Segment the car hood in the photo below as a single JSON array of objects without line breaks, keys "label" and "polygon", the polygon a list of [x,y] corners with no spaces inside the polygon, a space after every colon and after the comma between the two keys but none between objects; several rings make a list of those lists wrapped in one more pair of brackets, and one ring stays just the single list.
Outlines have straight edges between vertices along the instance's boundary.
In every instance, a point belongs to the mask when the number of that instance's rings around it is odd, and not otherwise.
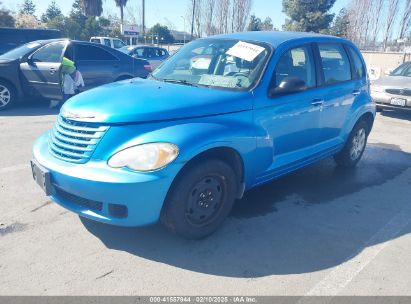
[{"label": "car hood", "polygon": [[73,97],[63,105],[61,112],[62,116],[73,120],[106,123],[123,123],[157,121],[171,120],[207,116],[248,110],[252,109],[252,93],[190,86],[180,84],[166,83],[154,80],[147,80],[135,78],[106,85],[87,91]]},{"label": "car hood", "polygon": [[402,88],[400,89],[407,88],[411,88],[411,77],[399,76],[385,76],[373,82],[372,85],[377,86],[383,87],[398,88]]}]

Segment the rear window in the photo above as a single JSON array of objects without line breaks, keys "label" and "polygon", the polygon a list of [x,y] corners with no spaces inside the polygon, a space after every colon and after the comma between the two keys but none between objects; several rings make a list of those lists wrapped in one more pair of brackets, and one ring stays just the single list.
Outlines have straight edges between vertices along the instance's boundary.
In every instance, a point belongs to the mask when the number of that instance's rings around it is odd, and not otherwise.
[{"label": "rear window", "polygon": [[354,79],[360,79],[364,78],[366,74],[366,70],[362,60],[358,53],[352,47],[348,47],[353,63],[354,71],[354,76],[353,74]]},{"label": "rear window", "polygon": [[320,58],[321,56],[325,84],[332,84],[351,80],[351,69],[349,60],[347,55],[342,45],[338,44],[319,44]]}]

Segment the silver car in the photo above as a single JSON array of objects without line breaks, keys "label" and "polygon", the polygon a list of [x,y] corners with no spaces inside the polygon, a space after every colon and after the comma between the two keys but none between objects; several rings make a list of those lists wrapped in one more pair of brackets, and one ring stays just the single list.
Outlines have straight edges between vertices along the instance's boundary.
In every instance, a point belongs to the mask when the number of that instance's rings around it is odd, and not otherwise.
[{"label": "silver car", "polygon": [[386,107],[407,108],[411,109],[411,62],[405,62],[395,69],[388,75],[381,78],[371,83],[371,95],[372,97],[379,107]]}]

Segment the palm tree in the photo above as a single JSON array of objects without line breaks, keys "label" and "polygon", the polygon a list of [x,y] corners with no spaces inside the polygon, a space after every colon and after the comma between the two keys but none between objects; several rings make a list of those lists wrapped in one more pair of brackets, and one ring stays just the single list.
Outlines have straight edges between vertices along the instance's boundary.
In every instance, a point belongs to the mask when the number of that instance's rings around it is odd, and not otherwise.
[{"label": "palm tree", "polygon": [[124,25],[123,20],[124,22],[124,10],[123,12],[125,5],[126,7],[127,0],[115,0],[117,8],[118,7],[120,7],[120,14],[121,20],[121,24]]},{"label": "palm tree", "polygon": [[102,4],[102,0],[80,0],[80,4],[82,8],[87,16],[99,16],[101,15],[103,11]]}]

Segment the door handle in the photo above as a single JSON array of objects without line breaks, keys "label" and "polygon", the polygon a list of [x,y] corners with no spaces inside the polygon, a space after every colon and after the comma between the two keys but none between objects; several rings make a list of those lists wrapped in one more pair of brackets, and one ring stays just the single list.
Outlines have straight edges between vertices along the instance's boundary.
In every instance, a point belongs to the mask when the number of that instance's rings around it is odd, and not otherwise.
[{"label": "door handle", "polygon": [[356,96],[360,95],[360,90],[354,90],[352,93],[352,95]]},{"label": "door handle", "polygon": [[322,106],[324,102],[324,100],[322,99],[315,99],[310,103],[314,106]]},{"label": "door handle", "polygon": [[54,68],[50,68],[49,71],[49,72],[52,76],[56,71],[56,69]]}]

